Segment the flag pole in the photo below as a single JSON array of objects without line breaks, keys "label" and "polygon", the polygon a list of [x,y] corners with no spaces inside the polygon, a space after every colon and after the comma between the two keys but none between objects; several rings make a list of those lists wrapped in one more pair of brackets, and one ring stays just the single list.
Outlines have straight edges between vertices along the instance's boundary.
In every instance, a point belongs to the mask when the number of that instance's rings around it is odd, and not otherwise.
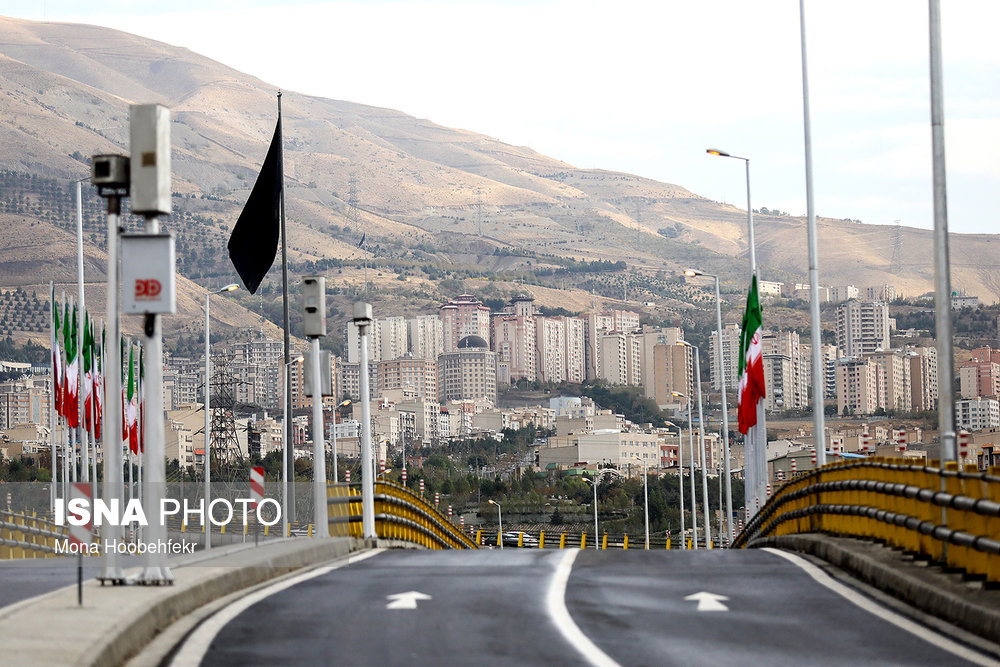
[{"label": "flag pole", "polygon": [[[85,336],[85,310],[84,287],[82,212],[82,180],[76,180],[77,227],[77,278],[79,302],[79,312],[76,324],[81,353],[83,351]],[[78,405],[78,413],[80,421],[79,434],[81,453],[81,481],[89,483],[89,458],[88,435],[86,429],[86,405]],[[78,386],[77,395],[82,396],[85,383],[84,377],[81,372],[78,376]],[[82,360],[78,353],[78,364]]]},{"label": "flag pole", "polygon": [[50,506],[51,511],[54,512],[56,496],[57,464],[56,429],[56,397],[58,389],[56,385],[58,381],[56,373],[57,356],[55,324],[55,301],[54,282],[50,280],[50,348],[53,352],[50,354],[51,404],[49,424],[50,430],[51,457]]},{"label": "flag pole", "polygon": [[[290,334],[288,292],[287,250],[286,233],[285,198],[283,159],[283,133],[281,127],[282,112],[281,103],[282,94],[279,90],[277,94],[278,124],[279,131],[278,142],[280,193],[280,217],[282,292],[283,321],[284,367],[288,369],[290,362]],[[284,466],[293,473],[288,476],[288,491],[291,501],[285,503],[289,521],[294,523],[295,517],[294,447],[286,447]],[[287,414],[291,419],[292,411],[292,391],[285,391],[285,398]],[[285,427],[287,433],[287,423]]]}]

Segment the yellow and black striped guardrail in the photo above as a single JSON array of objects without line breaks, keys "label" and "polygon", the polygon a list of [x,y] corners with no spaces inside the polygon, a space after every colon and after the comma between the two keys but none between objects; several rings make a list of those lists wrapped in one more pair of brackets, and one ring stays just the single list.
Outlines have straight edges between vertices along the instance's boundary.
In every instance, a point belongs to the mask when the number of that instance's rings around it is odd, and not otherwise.
[{"label": "yellow and black striped guardrail", "polygon": [[0,559],[23,559],[53,557],[57,555],[55,545],[58,540],[64,540],[69,536],[66,527],[56,525],[38,516],[4,511],[0,511]]},{"label": "yellow and black striped guardrail", "polygon": [[[497,545],[502,539],[505,546],[522,548],[561,549],[571,548],[594,549],[593,535],[587,532],[539,531],[537,535],[529,531],[505,531],[502,535],[499,530],[481,530],[476,530],[475,541],[480,544]],[[645,536],[641,535],[633,539],[627,534],[611,535],[605,533],[600,535],[598,549],[617,549],[624,550],[645,549]],[[650,536],[650,550],[679,549],[679,537]],[[509,536],[513,533],[517,533],[516,544],[512,537],[503,538],[504,533]],[[689,538],[687,548],[693,548]]]},{"label": "yellow and black striped guardrail", "polygon": [[[447,517],[426,500],[402,486],[390,482],[380,481],[374,484],[375,531],[378,538],[408,541],[432,549],[473,549],[478,548],[475,542]],[[362,537],[362,498],[359,484],[336,483],[328,485],[330,535]]]},{"label": "yellow and black striped guardrail", "polygon": [[985,473],[972,464],[960,470],[956,463],[916,465],[901,459],[874,458],[861,461],[836,462],[798,476],[779,489],[734,541],[734,548],[752,547],[758,539],[813,531],[875,540],[989,581],[1000,582],[1000,468],[994,467]]}]

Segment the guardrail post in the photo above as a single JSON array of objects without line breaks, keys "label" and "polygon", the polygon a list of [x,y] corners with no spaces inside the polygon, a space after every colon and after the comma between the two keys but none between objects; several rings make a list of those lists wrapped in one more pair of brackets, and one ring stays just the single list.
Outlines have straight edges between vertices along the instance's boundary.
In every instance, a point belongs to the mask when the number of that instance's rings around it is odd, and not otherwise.
[{"label": "guardrail post", "polygon": [[540,530],[539,545],[539,549],[544,549],[545,537],[545,532],[543,529],[541,532]]},{"label": "guardrail post", "polygon": [[566,538],[566,534],[565,532],[561,534],[560,539],[559,548],[564,550],[565,546]]},{"label": "guardrail post", "polygon": [[623,550],[627,550],[629,547],[629,541],[628,534],[626,533],[623,538]]}]

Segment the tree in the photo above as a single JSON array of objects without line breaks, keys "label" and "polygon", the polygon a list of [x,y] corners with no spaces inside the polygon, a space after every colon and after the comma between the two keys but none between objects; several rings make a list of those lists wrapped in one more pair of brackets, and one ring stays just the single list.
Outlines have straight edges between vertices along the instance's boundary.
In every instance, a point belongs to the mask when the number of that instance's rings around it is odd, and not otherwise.
[{"label": "tree", "polygon": [[555,525],[562,525],[564,521],[562,514],[557,507],[552,513],[550,517],[550,524]]}]

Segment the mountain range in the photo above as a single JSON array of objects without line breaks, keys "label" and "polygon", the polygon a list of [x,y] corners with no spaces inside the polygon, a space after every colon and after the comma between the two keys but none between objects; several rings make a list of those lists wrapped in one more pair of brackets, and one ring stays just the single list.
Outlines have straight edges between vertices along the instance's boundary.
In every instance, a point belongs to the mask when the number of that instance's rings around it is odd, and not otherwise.
[{"label": "mountain range", "polygon": [[[677,275],[689,266],[720,275],[727,298],[738,307],[746,290],[747,211],[699,196],[682,187],[626,173],[586,169],[474,132],[448,128],[393,110],[281,91],[290,274],[326,273],[336,316],[362,295],[385,315],[432,311],[442,298],[467,290],[496,300],[529,291],[539,305],[574,312],[624,301],[662,321],[677,317],[710,297],[703,284],[685,284]],[[127,152],[129,104],[159,102],[171,109],[174,211],[164,225],[177,236],[179,281],[178,315],[168,320],[167,332],[197,332],[205,289],[237,280],[224,245],[258,172],[277,118],[277,89],[258,79],[180,47],[97,26],[29,21],[0,17],[0,272],[0,286],[47,293],[50,279],[68,293],[76,293],[75,180],[88,177],[91,154]],[[906,297],[933,290],[932,234],[928,230],[819,218],[820,280],[824,285],[892,285]],[[756,214],[756,256],[764,280],[807,282],[806,225],[801,216]],[[1000,278],[993,258],[1000,236],[956,235],[952,238],[953,286],[990,303],[1000,299]],[[281,286],[277,262],[258,295],[216,299],[211,313],[225,326],[262,328],[276,336],[273,302]],[[103,308],[102,282],[106,265],[103,205],[90,185],[83,183],[85,274],[92,308]]]}]

